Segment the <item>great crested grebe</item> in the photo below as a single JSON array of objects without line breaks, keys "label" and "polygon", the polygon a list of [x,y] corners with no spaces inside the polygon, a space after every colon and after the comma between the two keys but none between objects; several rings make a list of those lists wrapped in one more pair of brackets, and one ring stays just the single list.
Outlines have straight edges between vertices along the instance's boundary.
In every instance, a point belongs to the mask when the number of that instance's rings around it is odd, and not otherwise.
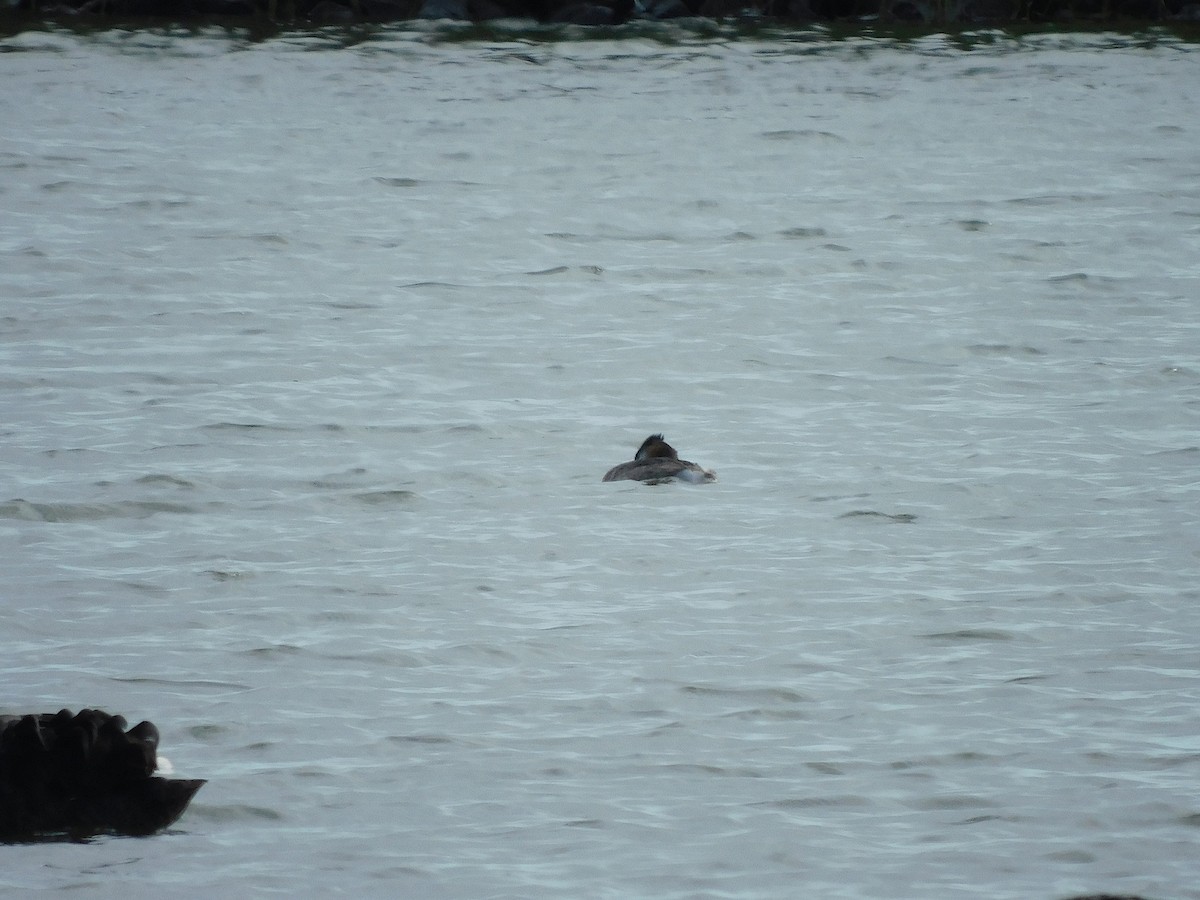
[{"label": "great crested grebe", "polygon": [[651,434],[640,446],[633,460],[613,467],[604,476],[602,481],[634,480],[649,483],[659,483],[676,479],[698,484],[717,480],[715,473],[687,460],[680,460],[674,448],[665,441],[663,434]]}]

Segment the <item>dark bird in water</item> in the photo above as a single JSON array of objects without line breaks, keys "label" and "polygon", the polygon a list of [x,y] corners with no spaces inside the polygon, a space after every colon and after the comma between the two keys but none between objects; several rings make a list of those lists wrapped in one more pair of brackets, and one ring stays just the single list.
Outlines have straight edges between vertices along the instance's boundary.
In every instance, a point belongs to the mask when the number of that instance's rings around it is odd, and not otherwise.
[{"label": "dark bird in water", "polygon": [[633,480],[654,484],[676,479],[698,484],[717,480],[715,473],[687,460],[681,460],[673,447],[667,443],[661,433],[651,435],[643,441],[633,460],[614,467],[603,476],[603,481]]},{"label": "dark bird in water", "polygon": [[88,708],[74,715],[66,709],[54,714],[0,715],[0,841],[11,842],[63,837],[77,840],[98,834],[149,835],[167,828],[181,816],[205,780],[170,779],[157,776],[159,731],[147,720],[126,731],[126,719]]}]

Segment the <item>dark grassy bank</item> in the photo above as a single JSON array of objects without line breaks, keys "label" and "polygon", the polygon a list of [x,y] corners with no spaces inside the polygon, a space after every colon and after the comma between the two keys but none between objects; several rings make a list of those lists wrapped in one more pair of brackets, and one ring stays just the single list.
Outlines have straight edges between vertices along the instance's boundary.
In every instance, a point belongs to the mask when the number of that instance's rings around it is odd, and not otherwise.
[{"label": "dark grassy bank", "polygon": [[630,22],[678,19],[776,25],[821,23],[848,29],[868,27],[1014,27],[1019,29],[1048,25],[1076,28],[1110,27],[1129,32],[1150,24],[1165,26],[1192,40],[1200,29],[1200,0],[0,0],[0,21],[7,32],[48,22],[100,25],[117,22],[150,24],[157,22],[277,25],[378,23],[423,20],[452,20],[481,23],[502,19],[521,19],[539,23],[564,23],[588,26],[612,26]]}]

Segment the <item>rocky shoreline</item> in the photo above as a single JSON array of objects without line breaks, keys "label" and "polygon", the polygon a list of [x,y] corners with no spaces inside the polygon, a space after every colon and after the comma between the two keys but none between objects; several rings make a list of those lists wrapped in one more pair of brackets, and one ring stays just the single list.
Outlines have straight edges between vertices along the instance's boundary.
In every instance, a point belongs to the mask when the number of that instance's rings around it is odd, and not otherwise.
[{"label": "rocky shoreline", "polygon": [[321,25],[445,20],[478,24],[499,20],[525,20],[533,24],[566,24],[584,26],[618,26],[629,22],[689,19],[757,23],[841,23],[867,25],[987,27],[994,26],[1052,24],[1075,27],[1114,25],[1126,29],[1148,24],[1200,26],[1200,0],[11,0],[0,8],[0,19],[101,22],[135,19],[165,20],[175,22],[228,20],[264,23]]}]

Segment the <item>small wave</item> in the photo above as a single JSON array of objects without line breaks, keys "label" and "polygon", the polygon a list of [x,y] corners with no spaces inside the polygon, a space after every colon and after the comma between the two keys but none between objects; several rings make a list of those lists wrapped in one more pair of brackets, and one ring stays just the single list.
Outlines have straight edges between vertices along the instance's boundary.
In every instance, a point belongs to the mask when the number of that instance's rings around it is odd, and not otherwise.
[{"label": "small wave", "polygon": [[1069,285],[1109,291],[1116,290],[1119,284],[1118,279],[1109,276],[1095,275],[1084,272],[1072,272],[1056,276],[1052,276],[1046,279],[1047,283],[1053,285]]},{"label": "small wave", "polygon": [[1061,203],[1088,203],[1097,201],[1098,197],[1091,195],[1077,193],[1073,194],[1044,194],[1013,198],[1006,201],[1011,204],[1026,206],[1049,206]]},{"label": "small wave", "polygon": [[604,270],[601,266],[593,265],[583,265],[574,267],[566,266],[557,266],[542,270],[532,271],[524,273],[531,276],[547,276],[567,274],[574,272],[578,272],[592,276],[599,276],[604,274]]},{"label": "small wave", "polygon": [[586,828],[600,829],[606,827],[606,824],[602,819],[586,819],[568,820],[563,823],[565,827]]},{"label": "small wave", "polygon": [[201,573],[209,576],[214,580],[220,582],[239,580],[245,578],[253,577],[253,573],[243,571],[227,570],[209,569]]},{"label": "small wave", "polygon": [[299,430],[291,426],[284,426],[265,423],[239,422],[222,421],[206,424],[200,427],[205,430],[218,431],[228,430],[243,431],[266,431],[289,432]]},{"label": "small wave", "polygon": [[207,742],[212,741],[231,731],[228,726],[217,724],[203,724],[190,727],[187,729],[187,733],[194,738]]},{"label": "small wave", "polygon": [[841,796],[822,796],[783,798],[753,803],[753,807],[785,810],[798,809],[860,807],[868,804],[868,798],[857,795],[845,795]]},{"label": "small wave", "polygon": [[795,709],[754,707],[752,708],[740,709],[724,714],[724,717],[750,721],[785,721],[805,718],[807,714]]},{"label": "small wave", "polygon": [[789,703],[799,703],[808,702],[810,698],[799,692],[785,688],[723,688],[700,685],[686,685],[681,689],[684,693],[703,696],[715,696],[748,698]]},{"label": "small wave", "polygon": [[309,425],[284,425],[272,423],[242,422],[223,421],[204,424],[200,428],[207,431],[243,431],[249,433],[300,433],[312,430],[317,430],[337,433],[345,430],[345,426],[337,423],[326,422]]},{"label": "small wave", "polygon": [[274,645],[252,648],[241,652],[251,656],[264,656],[291,655],[304,652],[302,648],[298,646],[290,644],[279,644]]},{"label": "small wave", "polygon": [[190,814],[193,818],[202,818],[210,821],[226,823],[244,821],[279,821],[283,819],[283,815],[278,811],[264,807],[245,805],[233,805],[215,806],[193,803]]},{"label": "small wave", "polygon": [[933,633],[924,635],[925,639],[941,641],[1010,641],[1015,639],[1015,635],[1007,631],[996,629],[964,629],[952,631]]},{"label": "small wave", "polygon": [[986,344],[969,345],[968,350],[974,354],[985,356],[1011,356],[1015,357],[1028,356],[1045,356],[1046,352],[1030,345]]},{"label": "small wave", "polygon": [[386,738],[386,740],[392,743],[408,744],[408,743],[431,744],[449,744],[453,743],[453,739],[444,735],[422,734],[414,734],[412,735],[393,735]]},{"label": "small wave", "polygon": [[840,515],[839,519],[859,518],[861,517],[879,519],[897,523],[908,524],[916,521],[917,517],[913,514],[904,513],[890,514],[872,510],[855,510]]},{"label": "small wave", "polygon": [[131,501],[103,504],[53,503],[36,503],[17,498],[0,504],[0,518],[57,523],[91,521],[114,518],[147,518],[161,513],[188,514],[198,512],[195,508],[186,504],[144,501]]},{"label": "small wave", "polygon": [[827,237],[827,230],[821,227],[811,226],[797,226],[784,229],[778,232],[780,236],[792,239],[807,239],[823,237]]},{"label": "small wave", "polygon": [[832,132],[814,129],[784,129],[764,132],[760,134],[764,139],[773,140],[815,139],[845,143],[846,139]]},{"label": "small wave", "polygon": [[378,304],[358,301],[335,301],[331,300],[325,304],[332,309],[349,311],[368,310],[373,310],[381,308]]},{"label": "small wave", "polygon": [[667,763],[655,768],[660,771],[678,772],[687,774],[692,773],[706,775],[743,778],[756,778],[763,777],[763,773],[759,770],[742,767],[729,767],[698,763]]},{"label": "small wave", "polygon": [[412,501],[417,495],[412,491],[396,489],[397,490],[385,490],[360,493],[353,495],[354,499],[360,502],[371,506],[388,504],[405,503]]},{"label": "small wave", "polygon": [[353,487],[355,483],[352,479],[366,475],[368,470],[364,467],[353,467],[344,473],[331,475],[324,478],[315,479],[309,482],[310,486],[320,489],[331,489],[335,490]]},{"label": "small wave", "polygon": [[1193,454],[1200,452],[1200,446],[1187,446],[1178,448],[1152,452],[1147,456],[1154,457],[1168,457],[1184,455],[1189,457]]},{"label": "small wave", "polygon": [[944,795],[917,799],[912,803],[916,808],[937,811],[996,807],[999,805],[996,801],[972,794],[948,794]]},{"label": "small wave", "polygon": [[136,479],[136,483],[149,485],[158,484],[162,484],[184,488],[193,488],[197,486],[194,483],[182,478],[164,473],[165,474],[149,474]]},{"label": "small wave", "polygon": [[218,689],[224,691],[247,691],[252,690],[251,686],[243,683],[196,679],[169,679],[140,676],[134,677],[114,677],[110,680],[122,683],[137,684],[146,684],[169,687],[206,688]]}]

